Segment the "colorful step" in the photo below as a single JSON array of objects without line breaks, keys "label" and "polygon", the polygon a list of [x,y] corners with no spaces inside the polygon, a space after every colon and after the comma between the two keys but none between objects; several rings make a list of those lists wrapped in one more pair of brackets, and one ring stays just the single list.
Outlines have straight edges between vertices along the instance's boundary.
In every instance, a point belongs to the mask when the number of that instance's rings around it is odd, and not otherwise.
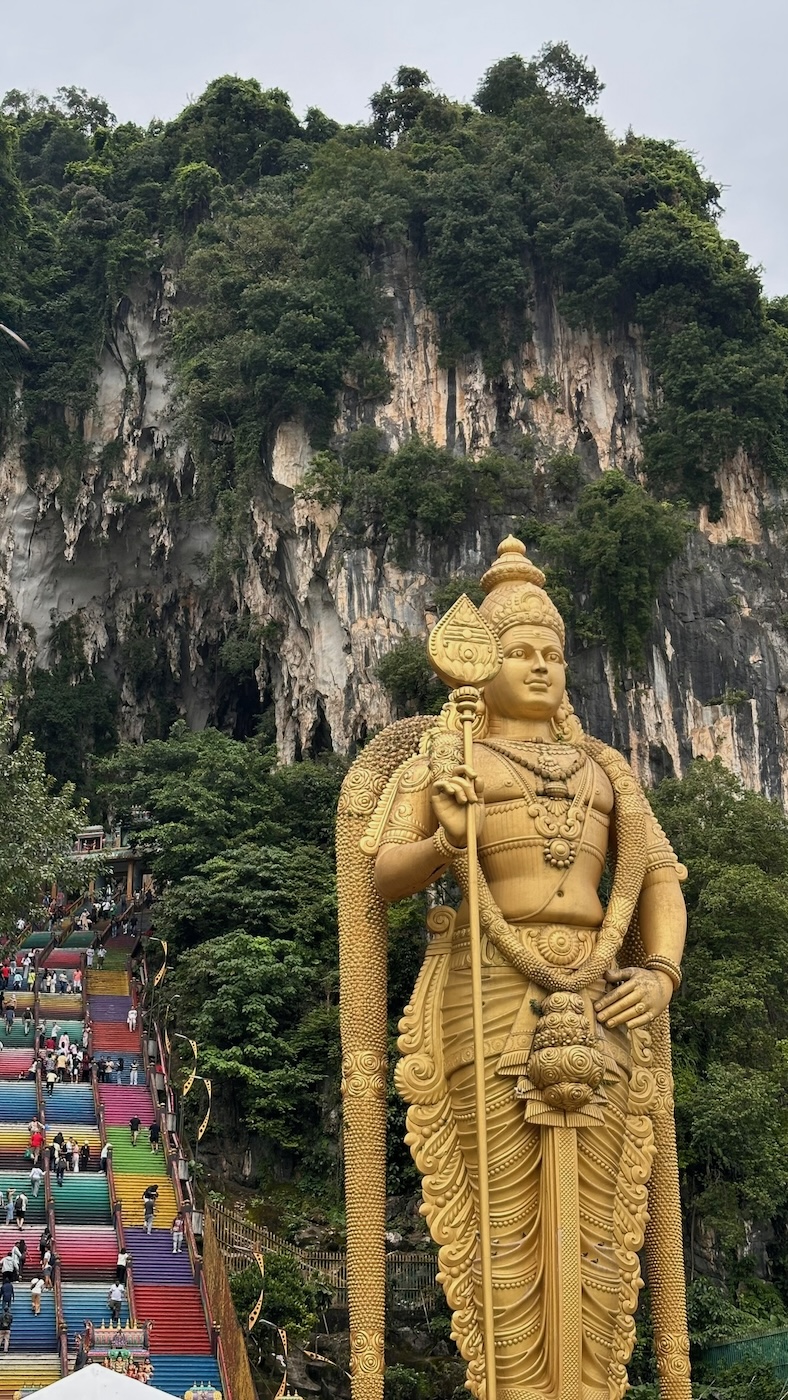
[{"label": "colorful step", "polygon": [[100,1051],[119,1051],[126,1056],[139,1052],[139,1031],[130,1032],[125,1019],[118,1021],[97,1021],[93,1023],[92,1046],[95,1055]]},{"label": "colorful step", "polygon": [[178,1209],[175,1193],[169,1177],[156,1178],[146,1172],[143,1164],[141,1172],[136,1175],[119,1172],[116,1181],[116,1191],[122,1202],[122,1216],[124,1227],[144,1224],[144,1207],[142,1197],[148,1185],[155,1181],[159,1188],[154,1220],[155,1227],[169,1229]]},{"label": "colorful step", "polygon": [[90,1008],[91,1018],[94,1024],[101,1022],[125,1022],[132,1004],[131,996],[103,995],[91,995],[90,1000]]},{"label": "colorful step", "polygon": [[[131,1144],[130,1128],[107,1127],[106,1134],[108,1140],[112,1145],[112,1156],[113,1170],[115,1174],[149,1175],[160,1184],[162,1179],[168,1178],[166,1161],[162,1152],[151,1154],[146,1129],[142,1128],[136,1146]],[[0,1154],[2,1151],[2,1138],[0,1134]]]},{"label": "colorful step", "polygon": [[0,1122],[17,1123],[29,1122],[38,1116],[38,1106],[36,1088],[34,1081],[9,1082],[0,1081]]},{"label": "colorful step", "polygon": [[[24,1169],[25,1159],[25,1153],[29,1145],[29,1132],[26,1124],[10,1124],[0,1123],[0,1167],[8,1169]],[[26,1168],[29,1172],[31,1162]]]},{"label": "colorful step", "polygon": [[[73,1124],[96,1125],[96,1110],[92,1087],[90,1084],[65,1084],[56,1083],[51,1094],[45,1090],[43,1097],[44,1112],[47,1124],[66,1122]],[[2,1099],[2,1088],[0,1088],[0,1104]]]},{"label": "colorful step", "polygon": [[60,1187],[54,1179],[52,1183],[52,1193],[56,1223],[93,1225],[98,1224],[111,1224],[113,1220],[107,1178],[103,1172],[67,1174]]},{"label": "colorful step", "polygon": [[0,1191],[3,1195],[3,1208],[0,1214],[0,1219],[5,1220],[6,1216],[5,1202],[7,1203],[9,1190],[13,1191],[15,1196],[21,1193],[27,1197],[27,1211],[26,1220],[28,1224],[39,1224],[43,1226],[46,1218],[45,1211],[45,1199],[43,1189],[37,1198],[33,1196],[29,1177],[30,1168],[26,1165],[23,1170],[0,1170]]},{"label": "colorful step", "polygon": [[79,950],[66,948],[55,948],[46,956],[46,967],[58,970],[62,968],[75,969],[81,965],[82,955]]},{"label": "colorful step", "polygon": [[194,1285],[163,1284],[157,1285],[138,1285],[135,1281],[134,1292],[137,1320],[153,1322],[149,1347],[153,1355],[160,1354],[186,1353],[192,1355],[210,1355],[211,1348],[199,1291]]},{"label": "colorful step", "polygon": [[55,1230],[55,1251],[60,1261],[62,1278],[69,1281],[80,1280],[86,1281],[105,1280],[107,1288],[114,1277],[118,1250],[117,1236],[113,1227],[91,1223],[90,1228],[57,1222]]},{"label": "colorful step", "polygon": [[188,1390],[200,1387],[212,1387],[224,1394],[224,1390],[216,1360],[211,1355],[179,1355],[154,1355],[153,1360],[154,1369],[151,1384],[167,1394],[181,1398]]},{"label": "colorful step", "polygon": [[87,971],[87,988],[89,996],[119,996],[123,997],[129,995],[129,980],[127,972],[119,970],[103,970],[94,968]]},{"label": "colorful step", "polygon": [[149,1236],[142,1227],[127,1227],[124,1231],[126,1246],[131,1256],[132,1279],[136,1290],[138,1285],[161,1284],[193,1285],[194,1281],[190,1258],[185,1247],[178,1254],[173,1253],[171,1231],[164,1229],[154,1229]]},{"label": "colorful step", "polygon": [[19,1389],[40,1389],[53,1384],[61,1379],[60,1355],[41,1353],[32,1356],[23,1352],[14,1352],[14,1335],[12,1330],[9,1354],[3,1356],[0,1366],[0,1400],[13,1400]]},{"label": "colorful step", "polygon": [[153,1120],[153,1106],[149,1090],[143,1086],[101,1085],[99,1091],[104,1111],[104,1120],[109,1131],[110,1126],[128,1125],[131,1116],[138,1116],[145,1130]]},{"label": "colorful step", "polygon": [[78,1020],[82,1019],[83,1004],[81,993],[46,993],[42,992],[39,996],[39,1018],[50,1022],[56,1018],[60,1020],[67,1018]]},{"label": "colorful step", "polygon": [[57,1333],[54,1290],[45,1290],[41,1297],[41,1312],[37,1315],[32,1312],[29,1282],[18,1282],[13,1285],[15,1295],[11,1309],[13,1320],[10,1345],[15,1352],[53,1352],[57,1350]]},{"label": "colorful step", "polygon": [[18,1048],[4,1046],[0,1058],[0,1080],[15,1080],[27,1078],[31,1065],[35,1064],[33,1038],[31,1034],[28,1041],[28,1045]]},{"label": "colorful step", "polygon": [[[76,1335],[83,1333],[86,1319],[96,1326],[107,1323],[110,1319],[108,1303],[109,1282],[76,1283],[63,1281],[61,1289],[64,1319],[67,1327],[69,1349],[76,1349]],[[120,1321],[124,1322],[128,1321],[128,1305],[125,1300],[121,1309]]]}]

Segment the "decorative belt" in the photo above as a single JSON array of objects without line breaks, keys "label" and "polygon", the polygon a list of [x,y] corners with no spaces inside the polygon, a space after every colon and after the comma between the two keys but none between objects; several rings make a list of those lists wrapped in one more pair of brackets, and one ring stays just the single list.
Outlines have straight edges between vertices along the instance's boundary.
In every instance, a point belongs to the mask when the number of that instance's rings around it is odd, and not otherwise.
[{"label": "decorative belt", "polygon": [[[548,965],[571,971],[580,967],[591,955],[595,948],[600,930],[553,923],[540,924],[522,924],[519,930],[523,946],[529,945]],[[456,927],[453,935],[450,965],[452,969],[470,968],[470,934],[467,926]],[[481,941],[481,958],[483,966],[505,965],[507,960],[484,934]]]}]

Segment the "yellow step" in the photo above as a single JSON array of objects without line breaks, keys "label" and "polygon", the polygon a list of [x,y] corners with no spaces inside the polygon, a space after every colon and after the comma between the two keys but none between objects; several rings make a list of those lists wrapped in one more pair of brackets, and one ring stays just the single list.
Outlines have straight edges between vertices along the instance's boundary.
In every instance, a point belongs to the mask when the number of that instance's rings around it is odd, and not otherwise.
[{"label": "yellow step", "polygon": [[168,1177],[163,1179],[154,1175],[118,1173],[113,1173],[116,1193],[122,1204],[122,1217],[124,1225],[144,1225],[144,1208],[142,1196],[147,1186],[155,1182],[159,1186],[158,1199],[154,1219],[154,1227],[169,1229],[178,1209],[174,1189]]},{"label": "yellow step", "polygon": [[111,970],[103,971],[96,969],[92,969],[87,972],[87,994],[129,996],[129,983],[128,974],[123,971]]},{"label": "yellow step", "polygon": [[[4,1354],[0,1363],[0,1400],[12,1400],[21,1389],[36,1386],[43,1388],[61,1380],[60,1360],[57,1354],[34,1354],[20,1353],[14,1354],[12,1350]],[[11,1345],[13,1349],[13,1328]]]}]

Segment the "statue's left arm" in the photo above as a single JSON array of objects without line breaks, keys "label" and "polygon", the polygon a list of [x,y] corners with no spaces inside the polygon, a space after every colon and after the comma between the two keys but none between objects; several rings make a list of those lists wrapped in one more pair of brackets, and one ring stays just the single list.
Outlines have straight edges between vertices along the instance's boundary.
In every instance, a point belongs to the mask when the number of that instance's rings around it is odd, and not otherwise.
[{"label": "statue's left arm", "polygon": [[643,966],[629,967],[608,974],[612,989],[596,1003],[596,1010],[601,1023],[608,1026],[626,1025],[631,1028],[648,1025],[667,1007],[681,979],[680,967],[686,936],[686,909],[680,883],[686,875],[644,796],[648,842],[646,870],[637,907],[638,929],[643,955]]}]

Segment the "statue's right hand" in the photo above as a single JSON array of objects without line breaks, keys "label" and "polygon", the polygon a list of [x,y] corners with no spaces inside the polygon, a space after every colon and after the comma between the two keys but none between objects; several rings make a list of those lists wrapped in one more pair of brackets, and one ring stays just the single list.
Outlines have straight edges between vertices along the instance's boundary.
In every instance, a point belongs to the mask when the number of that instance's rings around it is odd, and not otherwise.
[{"label": "statue's right hand", "polygon": [[483,781],[472,768],[459,764],[449,775],[434,782],[431,791],[431,801],[434,812],[449,841],[453,846],[464,848],[467,844],[467,815],[469,806],[473,805],[476,809],[476,829],[478,834],[483,827],[485,814]]}]

